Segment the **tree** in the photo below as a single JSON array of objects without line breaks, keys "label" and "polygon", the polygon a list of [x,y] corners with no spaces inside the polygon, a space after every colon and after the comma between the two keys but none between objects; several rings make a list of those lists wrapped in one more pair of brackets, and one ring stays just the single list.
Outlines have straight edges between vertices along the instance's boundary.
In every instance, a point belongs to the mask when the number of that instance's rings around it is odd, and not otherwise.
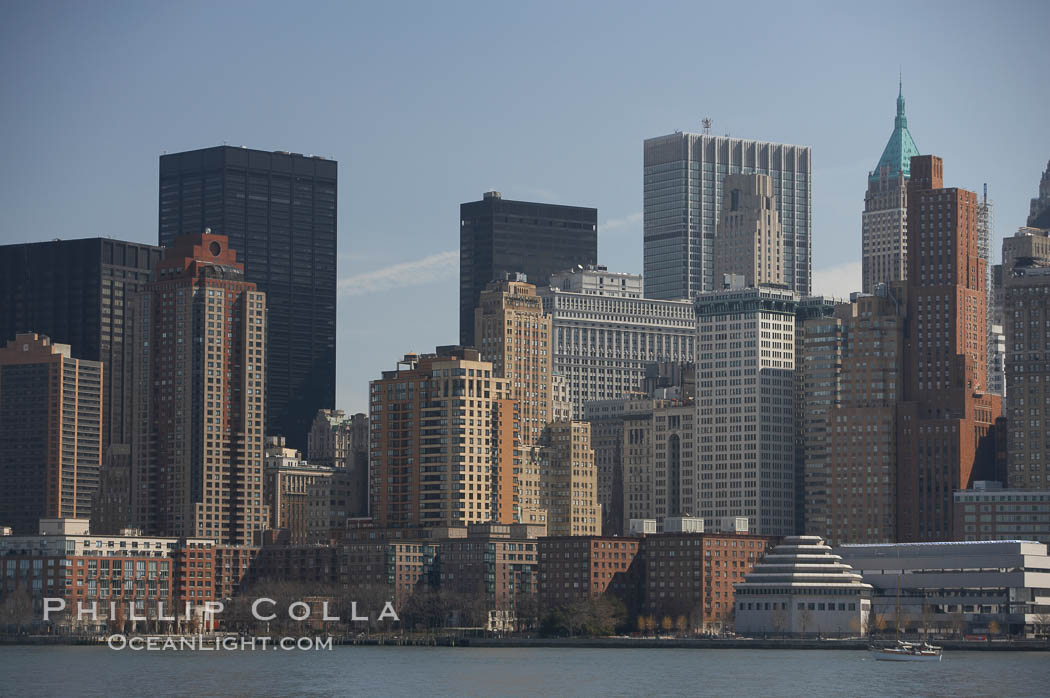
[{"label": "tree", "polygon": [[666,615],[662,617],[660,625],[662,631],[666,632],[670,632],[673,627],[673,622],[670,616]]},{"label": "tree", "polygon": [[987,625],[989,635],[997,635],[1001,632],[1000,624],[994,620],[990,620]]},{"label": "tree", "polygon": [[20,587],[6,595],[0,607],[0,626],[15,626],[16,632],[21,633],[24,626],[31,624],[34,619],[34,607],[33,598],[25,587]]},{"label": "tree", "polygon": [[679,635],[686,635],[689,627],[688,618],[684,615],[679,615],[677,619],[676,618],[675,628]]},{"label": "tree", "polygon": [[773,612],[772,617],[772,625],[775,632],[779,634],[785,633],[787,629],[787,614],[786,610],[778,606]]},{"label": "tree", "polygon": [[1044,612],[1033,615],[1033,628],[1037,636],[1041,635],[1045,636],[1050,634],[1050,613]]}]

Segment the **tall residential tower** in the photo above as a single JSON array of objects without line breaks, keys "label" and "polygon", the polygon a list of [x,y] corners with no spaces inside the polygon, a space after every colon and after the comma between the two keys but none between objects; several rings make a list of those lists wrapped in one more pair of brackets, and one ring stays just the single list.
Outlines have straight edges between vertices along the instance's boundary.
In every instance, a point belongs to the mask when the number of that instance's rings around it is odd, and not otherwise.
[{"label": "tall residential tower", "polygon": [[222,146],[161,156],[160,160],[159,244],[170,247],[178,235],[198,234],[207,228],[226,237],[243,265],[245,279],[267,295],[269,318],[267,367],[267,434],[286,436],[289,445],[303,451],[317,409],[334,409],[335,395],[337,212],[337,162],[317,156]]}]

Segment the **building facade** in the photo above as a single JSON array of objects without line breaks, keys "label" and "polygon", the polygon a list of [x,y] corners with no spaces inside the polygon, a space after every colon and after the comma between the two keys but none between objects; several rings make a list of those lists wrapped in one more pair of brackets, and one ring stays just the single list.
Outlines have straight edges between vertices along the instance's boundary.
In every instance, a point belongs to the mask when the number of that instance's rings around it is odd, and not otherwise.
[{"label": "building facade", "polygon": [[1003,241],[1005,347],[1004,364],[1006,377],[1007,457],[1007,482],[1010,488],[1041,490],[1050,488],[1050,368],[1050,337],[1046,331],[1050,322],[1050,230],[1024,228],[1015,235]]},{"label": "building facade", "polygon": [[785,280],[783,264],[783,235],[771,176],[762,174],[730,174],[723,181],[723,198],[713,248],[713,285],[718,288],[726,274],[742,275],[746,286],[756,286],[763,284],[783,284]]},{"label": "building facade", "polygon": [[1045,544],[1028,541],[1010,540],[948,543],[941,542],[875,545],[844,545],[837,549],[844,562],[852,566],[873,587],[872,602],[873,626],[890,633],[899,625],[902,633],[917,633],[925,625],[929,632],[944,635],[979,634],[1032,636],[1050,602],[1050,558]]},{"label": "building facade", "polygon": [[1047,167],[1043,172],[1039,184],[1037,197],[1031,199],[1029,215],[1026,226],[1046,229],[1050,228],[1050,161],[1048,161]]},{"label": "building facade", "polygon": [[130,509],[136,526],[151,534],[212,538],[223,544],[251,545],[256,531],[268,527],[270,510],[263,502],[263,445],[265,413],[266,296],[246,279],[226,236],[204,233],[177,238],[157,267],[156,277],[133,299],[130,319],[135,350],[135,388]]},{"label": "building facade", "polygon": [[610,594],[630,603],[636,595],[636,580],[632,569],[639,547],[638,539],[594,536],[551,536],[538,539],[539,573],[538,592],[542,603],[549,607],[564,605],[580,600]]},{"label": "building facade", "polygon": [[0,522],[19,534],[35,532],[40,518],[90,518],[99,485],[102,454],[104,366],[101,362],[73,358],[69,345],[52,343],[49,337],[21,332],[0,348],[0,447]]},{"label": "building facade", "polygon": [[664,617],[674,620],[684,616],[688,621],[689,629],[716,633],[733,627],[734,589],[771,548],[774,539],[744,534],[666,533],[641,538],[639,555],[644,573],[641,608],[643,613],[659,620]]},{"label": "building facade", "polygon": [[902,281],[907,277],[907,207],[911,157],[920,155],[908,128],[902,87],[898,95],[894,129],[875,169],[869,173],[862,223],[862,255],[863,293],[874,294],[878,284]]},{"label": "building facade", "polygon": [[955,506],[955,527],[954,540],[963,541],[1012,540],[1032,540],[1050,544],[1050,488],[1044,490],[1018,489],[1004,489],[999,482],[977,481],[972,489],[954,492]]},{"label": "building facade", "polygon": [[725,516],[747,515],[751,531],[763,535],[791,535],[795,528],[794,392],[795,388],[795,313],[799,297],[791,291],[769,287],[729,290],[702,294],[696,298],[698,336],[696,365],[699,376],[698,420],[699,482],[696,495],[699,510],[693,513],[704,518],[709,527]]},{"label": "building facade", "polygon": [[284,437],[266,437],[264,456],[264,500],[270,511],[270,527],[274,529],[284,529],[288,531],[290,544],[327,543],[330,539],[333,467],[315,465],[303,460],[299,451],[286,447]]},{"label": "building facade", "polygon": [[362,413],[347,415],[341,410],[331,410],[321,409],[316,415],[308,437],[308,460],[313,464],[333,468],[331,513],[332,517],[332,528],[342,528],[349,519],[368,516],[368,479],[369,433],[368,416]]},{"label": "building facade", "polygon": [[491,362],[483,361],[478,350],[459,347],[439,347],[435,354],[406,355],[394,371],[384,371],[382,378],[370,383],[370,512],[377,525],[387,527],[447,526],[489,522],[514,523],[515,505],[513,497],[515,445],[513,439],[515,401],[509,399],[508,380],[495,376]]},{"label": "building facade", "polygon": [[517,400],[520,414],[518,434],[520,442],[526,445],[537,444],[546,425],[552,421],[552,387],[551,316],[544,313],[542,301],[532,283],[504,280],[491,282],[481,294],[475,313],[475,343],[481,354],[482,360],[492,363],[494,375],[508,380],[509,398]]},{"label": "building facade", "polygon": [[691,303],[683,301],[659,301],[642,297],[642,280],[638,275],[608,272],[604,267],[593,266],[588,268],[565,271],[552,276],[550,287],[540,290],[545,312],[552,316],[553,334],[552,347],[554,372],[567,378],[575,419],[583,418],[583,404],[587,401],[622,398],[641,389],[647,365],[657,362],[686,362],[694,359],[696,343],[695,314]]},{"label": "building facade", "polygon": [[897,418],[897,540],[902,542],[947,540],[952,534],[954,490],[969,488],[975,480],[994,479],[996,469],[994,424],[1001,411],[1001,397],[987,393],[986,261],[979,256],[977,233],[977,196],[972,192],[943,186],[943,164],[936,156],[912,157],[908,196],[908,229],[907,330],[903,353],[904,376]]},{"label": "building facade", "polygon": [[837,306],[832,317],[807,320],[804,326],[805,342],[801,360],[806,370],[802,418],[806,424],[806,531],[837,544],[843,542],[896,542],[896,496],[897,404],[901,394],[904,323],[900,283],[879,286],[879,295],[856,295],[850,303]]},{"label": "building facade", "polygon": [[505,274],[524,274],[527,282],[544,287],[553,273],[564,269],[597,263],[597,210],[593,208],[504,200],[498,191],[485,192],[481,201],[460,204],[460,345],[475,346],[475,313],[482,292],[491,281],[505,278]]},{"label": "building facade", "polygon": [[337,163],[328,159],[280,151],[270,152],[228,145],[160,156],[159,243],[170,248],[179,235],[199,233],[207,228],[228,238],[230,247],[238,251],[246,279],[267,295],[269,314],[266,378],[266,434],[284,434],[292,446],[302,450],[317,409],[334,408],[336,339]]},{"label": "building facade", "polygon": [[810,148],[735,138],[677,132],[669,135],[646,139],[643,149],[644,169],[644,259],[645,297],[651,299],[691,299],[699,293],[718,288],[713,266],[713,246],[724,197],[724,179],[733,174],[758,174],[771,176],[783,238],[783,258],[784,282],[801,295],[809,295],[811,288],[812,168]]},{"label": "building facade", "polygon": [[17,333],[32,332],[49,336],[52,342],[69,345],[73,354],[81,359],[103,363],[104,371],[102,449],[109,449],[110,444],[130,444],[131,387],[124,384],[131,365],[131,346],[126,342],[125,311],[127,300],[148,280],[162,253],[159,247],[104,238],[85,239],[0,246],[0,341],[12,340]]}]

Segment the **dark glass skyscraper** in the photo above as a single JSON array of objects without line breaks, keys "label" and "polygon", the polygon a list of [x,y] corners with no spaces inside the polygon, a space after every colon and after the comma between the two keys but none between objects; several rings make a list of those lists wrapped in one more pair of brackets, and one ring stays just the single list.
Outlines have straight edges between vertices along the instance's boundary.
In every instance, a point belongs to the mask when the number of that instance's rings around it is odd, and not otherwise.
[{"label": "dark glass skyscraper", "polygon": [[474,346],[474,311],[486,285],[508,273],[524,273],[530,283],[539,286],[548,286],[550,274],[577,266],[597,263],[597,209],[571,206],[503,200],[499,192],[485,192],[482,201],[461,204],[460,246],[460,345]]},{"label": "dark glass skyscraper", "polygon": [[318,409],[334,409],[335,396],[337,208],[337,162],[316,156],[224,146],[160,156],[159,241],[169,247],[177,235],[202,233],[206,228],[228,237],[230,246],[244,265],[245,278],[267,294],[268,316],[266,383],[266,434],[286,436],[289,445],[304,450],[311,423]]},{"label": "dark glass skyscraper", "polygon": [[104,450],[113,444],[130,444],[130,386],[124,385],[133,353],[125,338],[125,302],[149,280],[151,273],[161,257],[161,250],[156,246],[99,238],[81,239],[0,246],[0,346],[21,331],[48,335],[53,343],[70,345],[72,358],[103,362],[104,366],[102,444]]}]

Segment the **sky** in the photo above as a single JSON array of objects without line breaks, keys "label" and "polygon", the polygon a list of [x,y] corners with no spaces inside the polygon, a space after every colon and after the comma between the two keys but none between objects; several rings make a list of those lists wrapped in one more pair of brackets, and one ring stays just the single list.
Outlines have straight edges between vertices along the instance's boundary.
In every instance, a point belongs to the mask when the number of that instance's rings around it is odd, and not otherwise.
[{"label": "sky", "polygon": [[157,244],[158,156],[222,143],[327,156],[339,162],[339,263],[337,408],[367,412],[367,384],[405,355],[458,341],[458,206],[496,188],[505,198],[597,207],[600,263],[615,271],[642,272],[642,140],[678,130],[699,132],[701,118],[712,118],[714,134],[812,146],[814,293],[843,296],[860,288],[861,218],[866,181],[892,131],[899,71],[903,77],[909,127],[920,151],[944,158],[945,184],[979,191],[985,182],[995,206],[996,239],[1021,227],[1050,154],[1050,99],[1045,52],[1050,2],[747,2],[447,2],[443,3],[39,2],[3,0],[0,4],[0,244],[100,236]]}]

